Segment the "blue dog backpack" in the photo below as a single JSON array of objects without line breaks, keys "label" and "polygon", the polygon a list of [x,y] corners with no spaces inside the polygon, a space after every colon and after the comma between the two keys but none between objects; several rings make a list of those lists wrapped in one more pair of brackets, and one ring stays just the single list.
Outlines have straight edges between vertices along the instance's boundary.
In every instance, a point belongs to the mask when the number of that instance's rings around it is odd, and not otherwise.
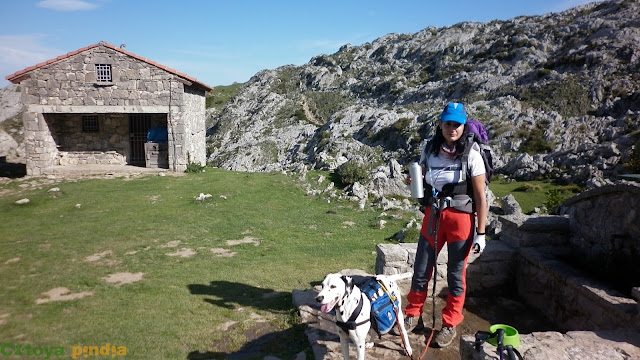
[{"label": "blue dog backpack", "polygon": [[398,310],[398,299],[394,297],[390,297],[389,293],[382,283],[378,281],[375,277],[368,278],[359,286],[362,292],[369,298],[371,305],[371,312],[372,326],[377,333],[379,337],[389,332],[396,322],[396,313],[393,309]]}]

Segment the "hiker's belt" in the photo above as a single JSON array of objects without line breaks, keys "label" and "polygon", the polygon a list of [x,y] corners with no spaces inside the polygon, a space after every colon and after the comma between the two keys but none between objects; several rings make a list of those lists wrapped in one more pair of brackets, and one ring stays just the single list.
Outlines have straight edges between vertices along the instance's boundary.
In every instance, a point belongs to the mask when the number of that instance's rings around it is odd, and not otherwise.
[{"label": "hiker's belt", "polygon": [[433,206],[434,205],[441,211],[449,207],[452,207],[460,211],[469,213],[473,213],[472,206],[473,202],[471,197],[465,194],[457,195],[442,197],[429,197],[429,202],[432,202],[429,205]]},{"label": "hiker's belt", "polygon": [[451,207],[461,209],[465,208],[468,204],[469,205],[473,204],[471,198],[467,195],[463,195],[459,197],[454,195],[454,198],[448,196],[440,200],[439,208],[443,210],[448,207]]},{"label": "hiker's belt", "polygon": [[440,215],[443,210],[450,207],[462,212],[469,213],[473,212],[472,198],[467,195],[454,195],[454,197],[449,196],[441,198],[430,198],[433,200],[437,200],[437,204],[434,202],[431,210],[427,228],[427,233],[430,236],[434,236],[439,226]]}]

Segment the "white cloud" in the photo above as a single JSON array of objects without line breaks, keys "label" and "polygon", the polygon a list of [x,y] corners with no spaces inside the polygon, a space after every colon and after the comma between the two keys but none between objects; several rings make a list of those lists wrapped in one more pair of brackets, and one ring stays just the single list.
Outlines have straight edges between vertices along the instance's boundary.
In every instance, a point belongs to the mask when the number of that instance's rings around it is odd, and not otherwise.
[{"label": "white cloud", "polygon": [[98,7],[98,5],[90,3],[86,1],[78,0],[44,0],[37,3],[38,8],[39,7],[51,9],[59,11],[73,11],[92,10]]},{"label": "white cloud", "polygon": [[9,84],[5,81],[5,77],[16,72],[50,59],[62,55],[67,52],[61,50],[50,48],[43,44],[46,40],[46,36],[38,34],[33,34],[29,35],[0,35],[0,88]]}]

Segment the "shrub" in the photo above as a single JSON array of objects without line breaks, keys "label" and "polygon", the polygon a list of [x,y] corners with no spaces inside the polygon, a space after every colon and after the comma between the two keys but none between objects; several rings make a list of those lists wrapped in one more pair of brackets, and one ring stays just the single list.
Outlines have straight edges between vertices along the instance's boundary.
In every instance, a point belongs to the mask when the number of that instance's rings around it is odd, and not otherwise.
[{"label": "shrub", "polygon": [[513,190],[516,191],[521,192],[525,192],[540,191],[542,188],[538,185],[526,183],[525,183],[520,186],[517,188]]},{"label": "shrub", "polygon": [[351,185],[357,182],[361,183],[366,181],[368,177],[368,170],[366,166],[362,163],[353,159],[348,161],[342,165],[338,169],[338,173],[341,182],[343,186]]},{"label": "shrub", "polygon": [[542,120],[538,122],[534,128],[530,130],[524,129],[518,130],[517,135],[524,138],[524,141],[520,150],[531,154],[535,154],[548,152],[553,150],[555,146],[555,143],[550,141],[545,140],[544,135],[544,130],[550,125],[549,121]]},{"label": "shrub", "polygon": [[331,132],[327,130],[324,130],[317,133],[317,135],[319,139],[318,144],[318,148],[322,148],[327,144],[328,144],[331,138]]},{"label": "shrub", "polygon": [[314,91],[306,93],[306,96],[310,110],[319,122],[324,123],[334,114],[345,108],[348,104],[349,99],[338,91],[328,91],[324,92]]},{"label": "shrub", "polygon": [[392,124],[382,129],[376,133],[369,131],[365,133],[367,139],[373,142],[384,142],[383,146],[391,150],[395,150],[405,146],[415,134],[411,132],[410,126],[412,118],[402,117]]},{"label": "shrub", "polygon": [[546,111],[556,111],[566,118],[582,116],[588,114],[591,109],[591,102],[588,90],[580,84],[585,80],[578,78],[574,79],[570,78],[560,82],[553,82],[537,86],[526,87],[517,90],[518,94],[516,96],[519,100],[524,102],[529,106],[536,108],[541,108]]},{"label": "shrub", "polygon": [[299,71],[296,67],[292,66],[286,66],[279,68],[277,72],[278,76],[277,78],[272,86],[272,90],[277,93],[281,95],[285,95],[297,92],[297,87],[299,79]]},{"label": "shrub", "polygon": [[563,193],[563,190],[559,189],[551,189],[546,192],[547,199],[544,203],[544,206],[551,212],[555,209],[564,201],[565,197]]},{"label": "shrub", "polygon": [[631,151],[631,153],[629,159],[624,165],[624,166],[629,172],[634,173],[640,173],[640,143],[636,142]]},{"label": "shrub", "polygon": [[190,158],[190,154],[188,154],[188,162],[187,167],[185,171],[187,173],[200,173],[204,171],[205,167],[206,166],[201,165],[198,163],[192,162]]},{"label": "shrub", "polygon": [[294,117],[300,121],[308,121],[308,119],[305,112],[303,108],[298,108],[294,113]]}]

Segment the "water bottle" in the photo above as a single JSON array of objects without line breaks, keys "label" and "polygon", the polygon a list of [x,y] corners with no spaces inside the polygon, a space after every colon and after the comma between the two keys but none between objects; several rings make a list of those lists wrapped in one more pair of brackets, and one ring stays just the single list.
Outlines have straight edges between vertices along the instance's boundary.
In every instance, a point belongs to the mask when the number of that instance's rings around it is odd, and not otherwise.
[{"label": "water bottle", "polygon": [[424,197],[423,179],[422,168],[417,162],[412,162],[409,167],[409,172],[411,179],[410,190],[411,188],[411,196],[416,199],[419,199]]}]

